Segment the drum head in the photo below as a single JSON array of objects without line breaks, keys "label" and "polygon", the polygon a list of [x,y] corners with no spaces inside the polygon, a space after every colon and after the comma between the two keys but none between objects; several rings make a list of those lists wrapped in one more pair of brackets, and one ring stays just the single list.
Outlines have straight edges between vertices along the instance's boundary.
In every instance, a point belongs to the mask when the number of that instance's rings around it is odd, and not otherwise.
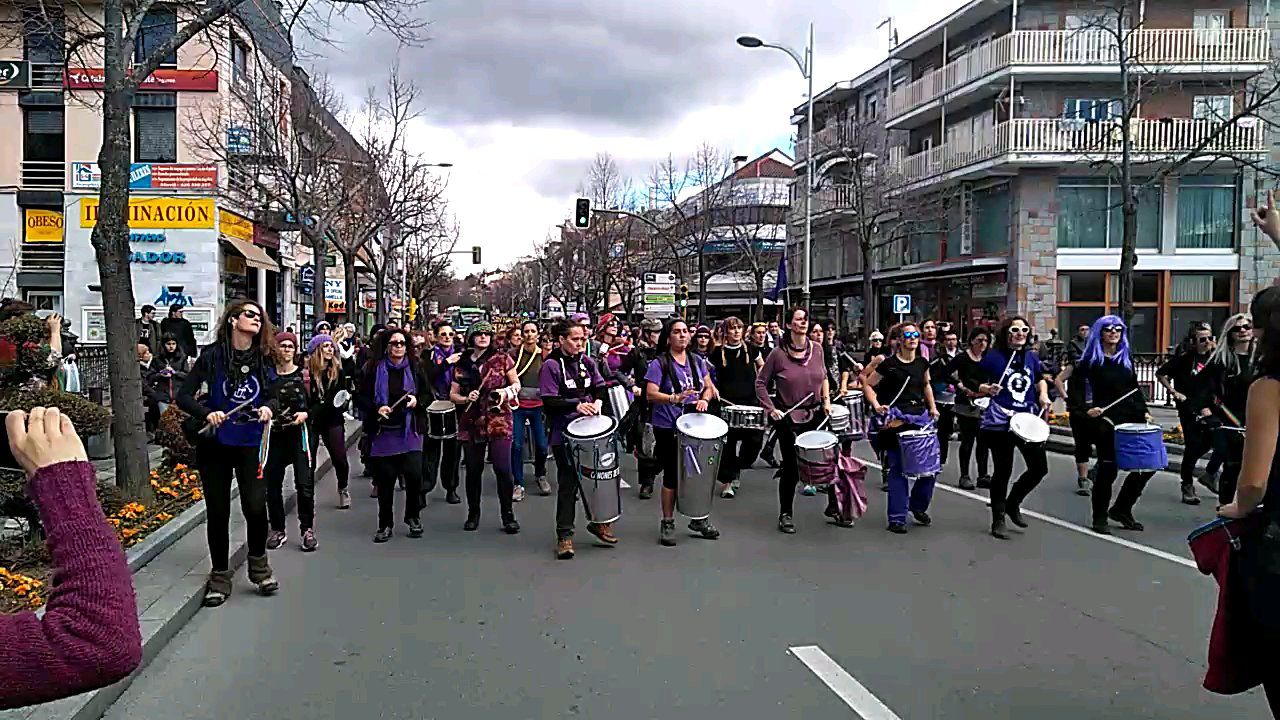
[{"label": "drum head", "polygon": [[435,400],[428,407],[428,412],[442,413],[451,411],[456,407],[451,401],[445,400]]},{"label": "drum head", "polygon": [[850,415],[850,411],[847,407],[840,405],[833,405],[831,409],[830,415],[834,421],[836,417],[846,417]]},{"label": "drum head", "polygon": [[598,437],[612,433],[618,422],[610,417],[601,415],[579,417],[567,425],[566,432],[571,436],[584,439]]},{"label": "drum head", "polygon": [[821,449],[833,446],[837,444],[838,440],[837,436],[830,432],[819,430],[805,432],[799,435],[796,440],[796,447],[804,449]]},{"label": "drum head", "polygon": [[1145,423],[1125,423],[1115,426],[1115,432],[1137,433],[1143,433],[1155,431],[1162,431],[1161,427],[1157,425]]},{"label": "drum head", "polygon": [[990,404],[990,397],[981,397],[973,399],[973,405],[981,409],[986,409]]},{"label": "drum head", "polygon": [[333,398],[332,403],[333,407],[340,408],[346,405],[350,398],[350,394],[348,390],[343,389],[336,392]]},{"label": "drum head", "polygon": [[899,433],[899,437],[935,436],[937,433],[936,429],[930,428],[929,429],[907,430]]},{"label": "drum head", "polygon": [[677,419],[676,427],[679,432],[690,437],[701,440],[714,440],[725,436],[728,432],[728,424],[720,418],[706,413],[692,413],[682,415]]},{"label": "drum head", "polygon": [[1023,440],[1033,443],[1042,443],[1047,441],[1050,435],[1050,428],[1047,422],[1032,413],[1016,413],[1010,420],[1010,429]]}]

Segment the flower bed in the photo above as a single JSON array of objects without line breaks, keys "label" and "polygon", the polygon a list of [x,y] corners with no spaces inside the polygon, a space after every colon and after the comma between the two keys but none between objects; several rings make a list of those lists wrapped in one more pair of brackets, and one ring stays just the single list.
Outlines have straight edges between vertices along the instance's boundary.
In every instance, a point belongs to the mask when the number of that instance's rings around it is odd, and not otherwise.
[{"label": "flower bed", "polygon": [[[149,507],[132,501],[114,509],[104,508],[108,523],[114,527],[122,546],[126,548],[134,546],[202,498],[198,473],[182,463],[152,471],[150,481],[157,500]],[[49,555],[42,540],[25,541],[15,540],[0,544],[0,614],[38,608],[46,602],[51,571]]]}]

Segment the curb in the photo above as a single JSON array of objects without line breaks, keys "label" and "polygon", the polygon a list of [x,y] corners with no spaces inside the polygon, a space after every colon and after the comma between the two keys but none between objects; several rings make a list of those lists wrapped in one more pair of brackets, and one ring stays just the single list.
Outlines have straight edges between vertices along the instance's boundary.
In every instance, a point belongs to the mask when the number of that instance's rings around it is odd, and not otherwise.
[{"label": "curb", "polygon": [[[152,563],[177,568],[182,574],[139,613],[142,636],[142,662],[129,676],[110,686],[49,703],[0,712],[0,720],[99,720],[166,646],[202,607],[204,582],[208,569],[208,556],[203,539],[191,533],[204,523],[208,511],[202,500],[125,554],[134,576],[135,591],[143,595],[138,575],[146,573]],[[247,545],[243,538],[243,519],[233,514],[230,533],[232,537],[230,567],[234,573],[246,561]],[[358,424],[346,440],[347,450],[355,445],[362,434]],[[332,470],[332,461],[327,459],[315,470],[318,478]],[[291,512],[296,504],[296,492],[285,496],[285,513]],[[194,546],[202,550],[192,566],[191,561],[195,556],[190,551]],[[232,499],[239,495],[238,487],[232,487]]]}]

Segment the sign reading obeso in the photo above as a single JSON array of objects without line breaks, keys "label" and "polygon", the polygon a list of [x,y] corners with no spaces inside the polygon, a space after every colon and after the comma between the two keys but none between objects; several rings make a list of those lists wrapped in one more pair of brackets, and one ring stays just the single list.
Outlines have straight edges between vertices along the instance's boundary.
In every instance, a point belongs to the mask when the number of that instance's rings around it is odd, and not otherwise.
[{"label": "sign reading obeso", "polygon": [[[128,215],[129,227],[135,229],[213,229],[215,225],[215,200],[211,198],[196,198],[136,197],[129,200]],[[91,228],[97,224],[100,200],[96,198],[82,198],[80,202],[80,227]]]}]

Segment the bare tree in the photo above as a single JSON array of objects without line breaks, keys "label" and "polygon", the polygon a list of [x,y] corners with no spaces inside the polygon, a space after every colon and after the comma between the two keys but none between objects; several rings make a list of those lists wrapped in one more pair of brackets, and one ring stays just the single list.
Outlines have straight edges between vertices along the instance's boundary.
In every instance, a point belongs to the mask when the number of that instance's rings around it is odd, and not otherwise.
[{"label": "bare tree", "polygon": [[444,288],[452,282],[451,257],[459,236],[458,229],[447,217],[439,216],[433,225],[420,225],[405,235],[401,251],[406,268],[407,295],[417,301],[419,306],[423,307]]}]

